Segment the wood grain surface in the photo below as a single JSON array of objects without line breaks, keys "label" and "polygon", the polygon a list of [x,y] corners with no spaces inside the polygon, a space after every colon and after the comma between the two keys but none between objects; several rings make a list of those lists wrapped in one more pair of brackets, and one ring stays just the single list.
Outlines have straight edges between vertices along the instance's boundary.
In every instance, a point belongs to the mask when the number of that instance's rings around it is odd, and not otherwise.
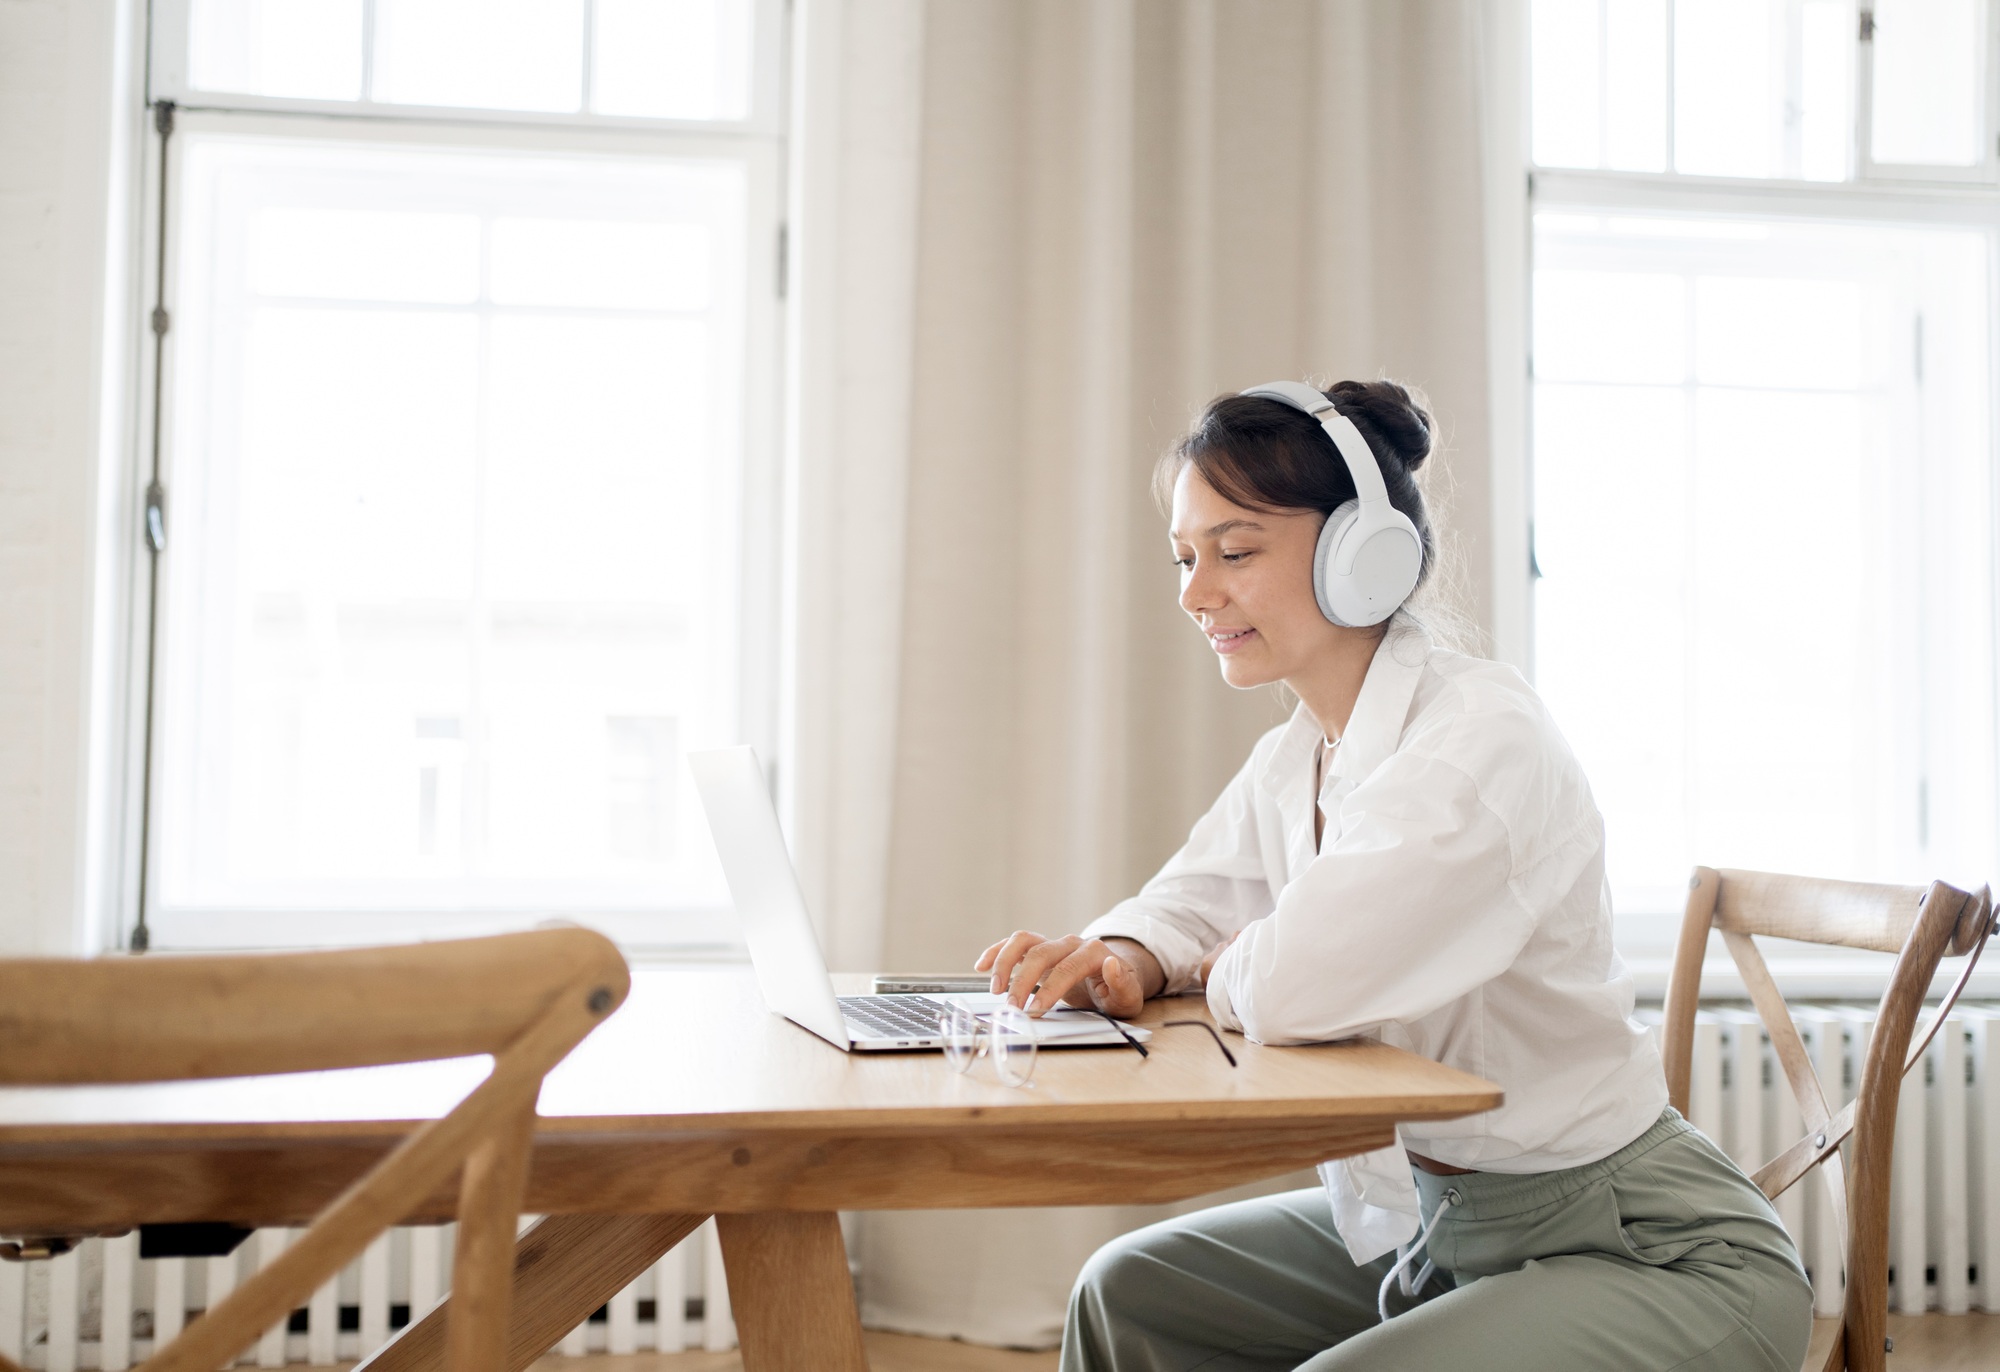
[{"label": "wood grain surface", "polygon": [[577,976],[601,976],[607,998],[626,993],[626,966],[606,938],[576,927],[562,927],[484,938],[329,951],[135,958],[114,955],[89,959],[0,958],[0,1083],[162,1082],[418,1061],[497,1052]]},{"label": "wood grain surface", "polygon": [[[702,1223],[704,1215],[559,1216],[541,1219],[520,1239],[513,1257],[513,1301],[504,1357],[492,1356],[486,1366],[520,1372],[576,1326],[580,1309],[586,1316],[631,1282]],[[407,1372],[436,1367],[444,1356],[454,1295],[407,1326],[360,1366],[368,1372]]]},{"label": "wood grain surface", "polygon": [[869,1372],[838,1216],[829,1212],[722,1216],[717,1221],[743,1364],[760,1372]]},{"label": "wood grain surface", "polygon": [[[1122,1048],[1045,1050],[1026,1089],[952,1072],[938,1053],[844,1054],[763,1009],[747,968],[636,968],[629,1001],[547,1077],[541,1097],[525,1207],[534,1212],[673,1210],[713,1212],[1028,1203],[1021,1177],[1062,1161],[1061,1195],[1037,1188],[1036,1203],[1085,1203],[1115,1186],[1136,1200],[1174,1199],[1387,1143],[1396,1120],[1455,1117],[1496,1106],[1501,1093],[1487,1082],[1376,1043],[1269,1049],[1229,1036],[1241,1066],[1232,1070],[1201,1030],[1161,1029],[1148,1059]],[[253,1224],[292,1223],[313,1212],[422,1121],[446,1113],[482,1076],[478,1059],[312,1076],[107,1087],[0,1089],[0,1229],[36,1230],[61,1213],[79,1230],[198,1218]],[[1198,998],[1155,1003],[1140,1022],[1206,1016]],[[414,1212],[430,1220],[454,1214],[456,1192],[442,1184]]]}]

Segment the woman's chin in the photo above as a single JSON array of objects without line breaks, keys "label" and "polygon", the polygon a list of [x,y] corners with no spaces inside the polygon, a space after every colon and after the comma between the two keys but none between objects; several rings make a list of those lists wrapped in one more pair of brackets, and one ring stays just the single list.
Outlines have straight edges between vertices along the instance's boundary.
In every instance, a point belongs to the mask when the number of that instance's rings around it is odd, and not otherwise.
[{"label": "woman's chin", "polygon": [[1233,656],[1223,656],[1220,661],[1220,671],[1226,683],[1236,689],[1250,689],[1269,684],[1278,678],[1256,662]]}]

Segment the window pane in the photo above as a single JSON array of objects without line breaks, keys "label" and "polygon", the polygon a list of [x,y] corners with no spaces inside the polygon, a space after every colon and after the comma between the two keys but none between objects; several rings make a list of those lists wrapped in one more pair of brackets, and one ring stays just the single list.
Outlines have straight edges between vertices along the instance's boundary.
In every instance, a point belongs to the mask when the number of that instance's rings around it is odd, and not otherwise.
[{"label": "window pane", "polygon": [[1839,181],[1852,177],[1854,59],[1857,18],[1852,0],[1804,0],[1800,8],[1801,55],[1797,115],[1799,174],[1809,180]]},{"label": "window pane", "polygon": [[477,298],[481,223],[476,215],[290,206],[276,206],[260,211],[249,220],[250,280],[256,295],[438,303],[469,303]]},{"label": "window pane", "polygon": [[557,159],[358,144],[280,144],[188,134],[171,480],[175,522],[163,613],[159,901],[164,909],[354,910],[669,909],[717,900],[717,876],[677,751],[735,737],[745,185],[740,164],[654,158]]},{"label": "window pane", "polygon": [[602,114],[685,119],[740,119],[748,115],[753,13],[750,0],[596,0],[592,110]]},{"label": "window pane", "polygon": [[1658,273],[1550,269],[1537,273],[1535,294],[1534,365],[1538,379],[1587,379],[1595,381],[1678,381],[1686,370],[1686,287],[1680,276]]},{"label": "window pane", "polygon": [[1674,911],[1693,862],[1915,882],[1949,870],[1979,881],[1993,860],[1993,683],[1983,666],[1965,695],[1963,663],[1987,660],[1993,645],[1991,478],[1987,449],[1984,233],[1567,214],[1536,219],[1534,422],[1537,680],[1583,763],[1606,816],[1611,881],[1621,910]]},{"label": "window pane", "polygon": [[1533,144],[1535,160],[1541,164],[1646,171],[1666,170],[1666,91],[1668,24],[1665,0],[1536,0],[1532,15]]},{"label": "window pane", "polygon": [[[1893,551],[1866,517],[1873,484],[1860,464],[1868,398],[1854,392],[1817,395],[1704,387],[1696,395],[1692,484],[1698,495],[1690,535],[1695,548],[1693,597],[1705,666],[1694,673],[1688,725],[1693,851],[1756,856],[1755,867],[1857,878],[1895,865],[1893,835],[1878,825],[1872,797],[1887,785],[1894,763],[1868,736],[1894,735],[1894,709],[1879,680],[1892,607],[1884,592]],[[1911,478],[1915,463],[1896,463]]]},{"label": "window pane", "polygon": [[1683,462],[1688,436],[1688,401],[1677,386],[1541,384],[1535,390],[1536,557],[1544,575],[1537,588],[1537,683],[1564,732],[1577,749],[1609,827],[1615,880],[1623,888],[1671,887],[1684,880],[1689,849],[1685,790],[1687,589],[1686,503],[1689,493]]},{"label": "window pane", "polygon": [[583,0],[375,0],[376,28],[374,98],[383,102],[532,111],[576,111],[582,104]]},{"label": "window pane", "polygon": [[[463,0],[188,0],[188,84],[202,91],[321,101],[342,101],[675,120],[742,120],[752,115],[756,0]],[[372,64],[363,58],[372,21]]]},{"label": "window pane", "polygon": [[1602,165],[1600,104],[1601,82],[1598,0],[1534,0],[1531,13],[1532,152],[1534,160],[1543,166],[1594,167]]},{"label": "window pane", "polygon": [[1949,166],[1974,166],[1982,159],[1982,94],[1986,16],[1980,0],[1875,0],[1871,153],[1877,163]]},{"label": "window pane", "polygon": [[1534,0],[1531,19],[1533,152],[1540,165],[1643,171],[1669,169],[1668,109],[1672,110],[1672,167],[1689,174],[1841,180],[1851,175],[1853,56],[1857,21],[1854,0],[1674,0]]},{"label": "window pane", "polygon": [[1711,386],[1825,389],[1853,392],[1864,387],[1865,310],[1863,284],[1852,279],[1702,275],[1696,279],[1695,373],[1697,382]]},{"label": "window pane", "polygon": [[189,82],[196,89],[310,99],[353,100],[361,96],[363,0],[192,0],[189,19]]},{"label": "window pane", "polygon": [[1604,11],[1605,121],[1605,166],[1616,170],[1661,171],[1667,170],[1667,61],[1669,36],[1666,0],[1611,0]]},{"label": "window pane", "polygon": [[1675,96],[1675,157],[1677,171],[1698,174],[1764,177],[1781,174],[1784,90],[1782,8],[1767,0],[1677,0],[1676,11]]},{"label": "window pane", "polygon": [[710,235],[704,227],[653,222],[624,222],[506,217],[492,224],[491,291],[496,302],[521,305],[540,304],[664,310],[702,310],[708,306],[712,275]]}]

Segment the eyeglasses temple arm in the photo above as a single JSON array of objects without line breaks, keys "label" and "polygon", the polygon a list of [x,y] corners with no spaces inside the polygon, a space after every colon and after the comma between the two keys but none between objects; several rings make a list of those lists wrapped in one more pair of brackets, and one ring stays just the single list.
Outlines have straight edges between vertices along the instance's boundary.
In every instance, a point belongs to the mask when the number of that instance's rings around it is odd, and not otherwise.
[{"label": "eyeglasses temple arm", "polygon": [[1125,1041],[1139,1053],[1142,1058],[1150,1056],[1149,1051],[1144,1044],[1126,1030],[1117,1020],[1100,1010],[1093,1009],[1093,1013],[1097,1014],[1113,1027]]},{"label": "eyeglasses temple arm", "polygon": [[1225,1044],[1220,1035],[1211,1024],[1201,1020],[1165,1021],[1160,1027],[1177,1027],[1186,1026],[1203,1028],[1215,1042],[1232,1069],[1238,1066],[1237,1060]]}]

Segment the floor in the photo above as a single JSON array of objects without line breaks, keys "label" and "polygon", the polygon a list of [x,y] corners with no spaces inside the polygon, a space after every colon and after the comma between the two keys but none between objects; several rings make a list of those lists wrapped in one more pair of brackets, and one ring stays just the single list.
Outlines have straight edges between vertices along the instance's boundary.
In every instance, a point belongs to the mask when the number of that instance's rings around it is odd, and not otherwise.
[{"label": "floor", "polygon": [[[1055,1372],[1058,1357],[1054,1352],[1034,1353],[1001,1350],[947,1341],[871,1332],[865,1333],[871,1372]],[[742,1362],[736,1353],[685,1353],[618,1356],[600,1355],[584,1358],[546,1358],[535,1364],[531,1372],[741,1372]]]},{"label": "floor", "polygon": [[[1895,1346],[1890,1366],[1894,1372],[1991,1372],[2000,1367],[2000,1315],[1889,1317],[1889,1330]],[[949,1342],[870,1332],[867,1336],[871,1372],[1055,1372],[1056,1354],[1006,1351]],[[547,1358],[536,1365],[535,1372],[741,1372],[737,1354],[685,1353],[573,1359]],[[1833,1321],[1820,1321],[1805,1368],[1817,1372],[1834,1329]]]},{"label": "floor", "polygon": [[[1888,1317],[1889,1336],[1894,1346],[1888,1364],[1892,1372],[1991,1372],[2000,1367],[2000,1315],[1976,1314],[1953,1316],[1892,1316]],[[1822,1363],[1834,1329],[1834,1321],[1818,1321],[1806,1366],[1809,1372],[1817,1372]]]}]

